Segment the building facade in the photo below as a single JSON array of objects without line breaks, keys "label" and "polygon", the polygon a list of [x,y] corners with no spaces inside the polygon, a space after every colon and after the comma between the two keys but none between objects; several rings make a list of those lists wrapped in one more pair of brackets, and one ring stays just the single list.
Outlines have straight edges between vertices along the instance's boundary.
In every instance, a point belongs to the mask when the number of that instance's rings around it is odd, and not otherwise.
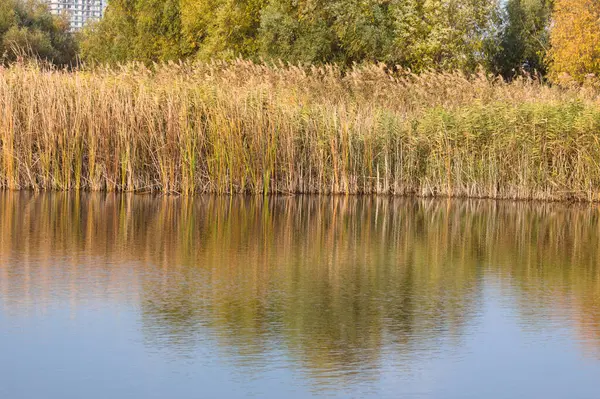
[{"label": "building facade", "polygon": [[67,14],[71,25],[71,30],[77,30],[82,28],[88,20],[97,20],[101,18],[109,0],[44,0],[49,6],[51,12],[55,14]]}]

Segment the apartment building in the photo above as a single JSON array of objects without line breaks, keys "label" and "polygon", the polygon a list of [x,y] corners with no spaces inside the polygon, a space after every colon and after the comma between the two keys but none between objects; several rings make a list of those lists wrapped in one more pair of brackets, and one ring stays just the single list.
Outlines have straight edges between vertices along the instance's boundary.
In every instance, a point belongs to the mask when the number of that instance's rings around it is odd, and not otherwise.
[{"label": "apartment building", "polygon": [[71,25],[71,29],[76,30],[81,29],[88,20],[96,20],[101,18],[109,0],[44,0],[49,6],[51,12],[55,14],[61,14],[65,13],[68,15]]}]

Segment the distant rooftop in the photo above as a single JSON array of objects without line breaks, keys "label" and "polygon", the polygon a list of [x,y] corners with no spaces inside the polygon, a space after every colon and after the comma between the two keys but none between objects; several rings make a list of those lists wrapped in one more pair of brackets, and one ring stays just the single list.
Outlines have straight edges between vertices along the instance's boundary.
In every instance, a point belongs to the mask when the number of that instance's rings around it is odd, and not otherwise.
[{"label": "distant rooftop", "polygon": [[81,29],[88,20],[97,20],[101,18],[109,0],[41,0],[48,4],[51,12],[58,15],[66,13],[68,15],[71,26],[71,29],[76,30]]}]

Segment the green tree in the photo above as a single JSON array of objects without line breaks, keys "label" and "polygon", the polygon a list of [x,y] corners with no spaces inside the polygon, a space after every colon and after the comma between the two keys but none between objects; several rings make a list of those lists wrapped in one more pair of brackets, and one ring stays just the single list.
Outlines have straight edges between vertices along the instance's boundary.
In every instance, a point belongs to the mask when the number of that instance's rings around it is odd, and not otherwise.
[{"label": "green tree", "polygon": [[266,0],[182,0],[182,18],[184,35],[199,57],[205,59],[212,58],[255,57],[258,49],[257,38],[259,28],[261,11],[266,4]]},{"label": "green tree", "polygon": [[324,3],[313,0],[298,1],[294,0],[271,0],[262,12],[260,32],[261,55],[295,61],[322,62],[345,62],[375,61],[397,64],[417,70],[428,69],[472,69],[485,60],[485,42],[497,18],[498,5],[495,1],[483,0],[332,0]]},{"label": "green tree", "polygon": [[3,0],[0,6],[0,56],[3,62],[10,62],[21,56],[31,56],[60,65],[66,65],[75,61],[77,50],[75,39],[70,32],[67,20],[63,17],[53,16],[45,5],[34,0]]},{"label": "green tree", "polygon": [[260,20],[260,13],[264,0],[110,0],[104,19],[84,29],[81,48],[84,59],[105,62],[124,62],[132,60],[147,61],[162,61],[173,60],[195,56],[206,59],[213,58],[251,57],[257,54],[257,46],[255,42]]},{"label": "green tree", "polygon": [[329,62],[338,61],[341,57],[341,44],[335,34],[333,27],[335,22],[330,10],[332,6],[313,0],[298,1],[292,0],[271,0],[261,13],[259,40],[260,55],[266,58],[279,59],[292,62]]},{"label": "green tree", "polygon": [[83,59],[104,62],[124,62],[133,60],[148,61],[159,61],[176,60],[186,57],[192,51],[186,46],[182,36],[180,0],[111,0],[103,19],[86,27],[82,33],[81,47]]},{"label": "green tree", "polygon": [[545,59],[549,46],[549,31],[552,6],[552,0],[508,0],[504,12],[504,24],[499,42],[499,50],[494,59],[495,71],[506,77],[511,77],[524,69],[528,72],[546,73]]},{"label": "green tree", "polygon": [[497,24],[499,5],[495,0],[404,0],[395,2],[393,9],[395,25],[394,30],[397,63],[411,68],[417,71],[425,69],[435,69],[448,70],[452,69],[473,70],[478,66],[485,63],[488,57],[486,43],[493,35],[494,29]]},{"label": "green tree", "polygon": [[81,41],[80,45],[82,57],[88,61],[92,60],[111,63],[116,62],[122,62],[136,59],[138,55],[136,52],[136,16],[134,11],[136,0],[111,0],[101,21],[89,24],[84,28],[81,34]]},{"label": "green tree", "polygon": [[137,17],[136,32],[136,52],[141,59],[162,60],[175,60],[180,59],[189,54],[189,50],[182,44],[182,38],[180,0],[137,0],[135,12]]},{"label": "green tree", "polygon": [[347,64],[354,62],[369,61],[391,61],[393,52],[393,22],[390,10],[393,1],[369,0],[332,0],[323,4],[317,1],[272,0],[261,14],[260,41],[261,55],[265,57],[278,58],[291,61],[312,62],[339,62]]},{"label": "green tree", "polygon": [[472,69],[487,59],[485,43],[495,25],[498,8],[496,0],[218,0],[111,0],[105,18],[85,31],[82,45],[84,57],[104,61],[120,61],[135,60],[152,61],[194,56],[202,59],[244,57],[248,58],[280,59],[285,61],[318,63],[333,62],[348,65],[357,62],[385,62],[415,69]]}]

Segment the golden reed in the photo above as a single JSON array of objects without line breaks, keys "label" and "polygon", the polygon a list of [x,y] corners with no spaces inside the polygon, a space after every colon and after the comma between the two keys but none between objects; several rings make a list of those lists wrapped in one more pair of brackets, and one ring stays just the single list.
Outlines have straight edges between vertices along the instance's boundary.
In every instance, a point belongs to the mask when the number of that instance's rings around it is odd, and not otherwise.
[{"label": "golden reed", "polygon": [[47,69],[34,65],[17,65],[0,70],[0,188],[15,189],[160,192],[169,193],[269,193],[377,194],[600,201],[600,92],[591,87],[567,88],[550,87],[525,78],[508,84],[485,75],[391,72],[378,65],[357,67],[344,73],[335,67],[266,66],[240,60],[226,63],[156,65],[150,69],[138,64],[70,72]]}]

